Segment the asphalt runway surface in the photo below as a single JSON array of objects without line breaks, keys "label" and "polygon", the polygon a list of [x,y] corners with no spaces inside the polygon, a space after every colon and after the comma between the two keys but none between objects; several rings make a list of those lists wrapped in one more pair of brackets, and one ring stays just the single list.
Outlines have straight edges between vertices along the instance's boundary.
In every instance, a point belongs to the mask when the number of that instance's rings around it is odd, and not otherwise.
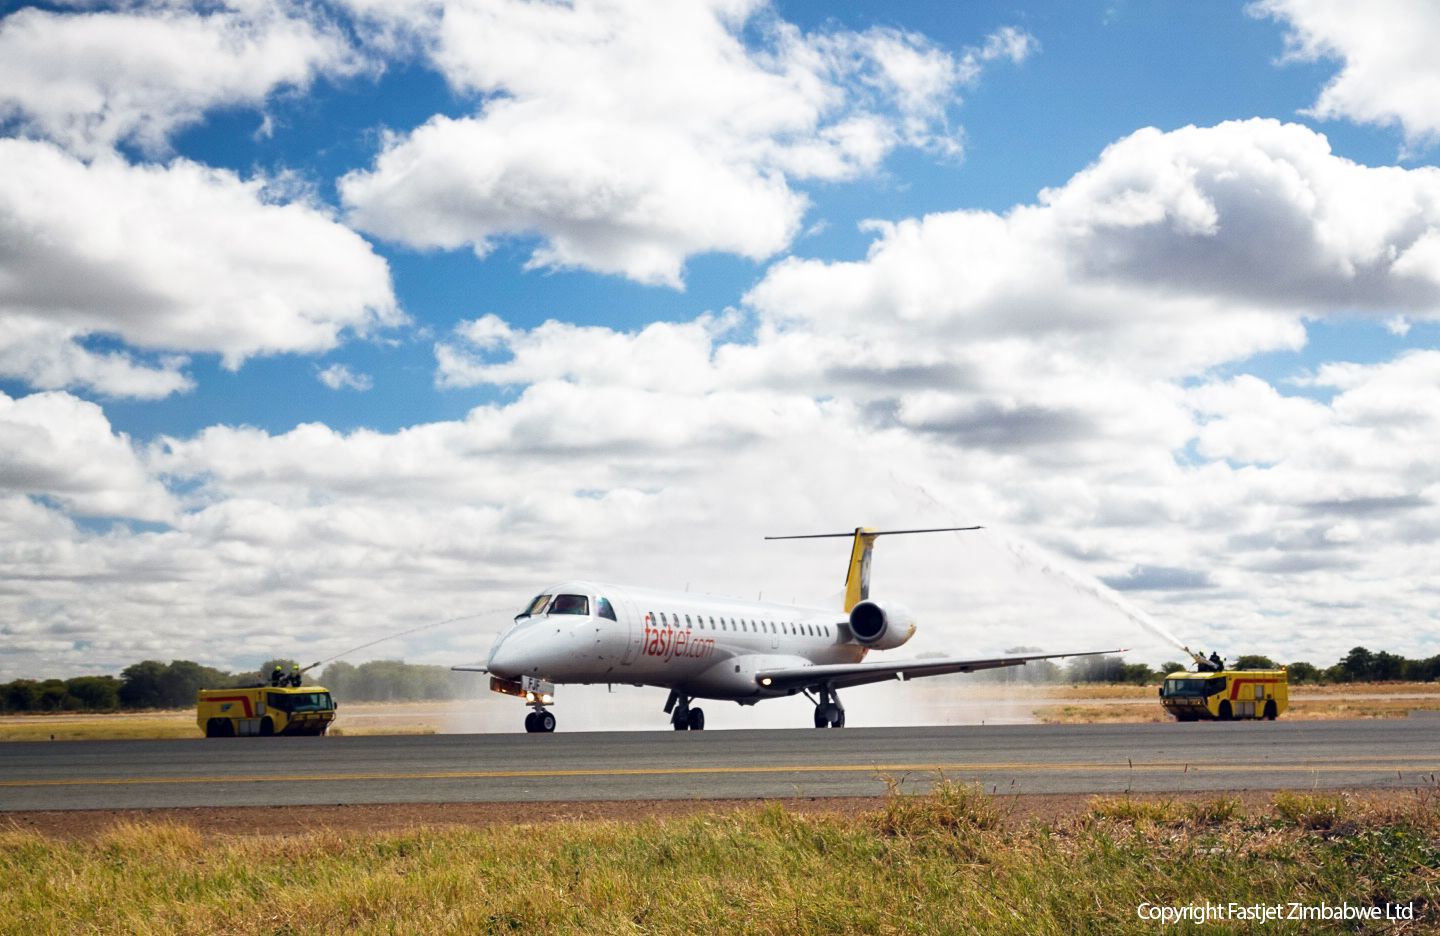
[{"label": "asphalt runway surface", "polygon": [[245,806],[874,796],[885,791],[888,779],[902,781],[905,791],[926,790],[940,775],[1000,793],[1122,793],[1303,789],[1408,789],[1435,784],[1440,776],[1440,717],[1391,720],[1114,725],[1040,725],[678,732],[619,732],[136,741],[29,742],[0,744],[0,811]]}]

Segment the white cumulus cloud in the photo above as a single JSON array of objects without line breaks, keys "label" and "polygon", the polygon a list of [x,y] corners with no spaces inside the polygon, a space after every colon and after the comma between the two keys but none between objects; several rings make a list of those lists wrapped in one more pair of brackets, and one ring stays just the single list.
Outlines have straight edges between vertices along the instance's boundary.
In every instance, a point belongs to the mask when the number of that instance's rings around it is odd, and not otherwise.
[{"label": "white cumulus cloud", "polygon": [[1440,8],[1427,0],[1375,0],[1361,4],[1335,0],[1259,0],[1249,8],[1252,15],[1273,17],[1288,24],[1287,56],[1304,61],[1339,59],[1342,68],[1325,86],[1310,111],[1317,117],[1346,119],[1363,123],[1401,126],[1409,144],[1428,145],[1440,135],[1440,62],[1433,53],[1440,38]]},{"label": "white cumulus cloud", "polygon": [[75,344],[86,335],[116,336],[133,349],[217,354],[232,369],[254,355],[321,351],[334,347],[346,332],[360,334],[403,321],[392,290],[388,266],[362,238],[309,203],[272,201],[262,180],[243,180],[233,174],[178,159],[166,165],[134,166],[113,155],[85,162],[45,142],[0,139],[0,367],[6,373],[44,387],[89,386],[107,394],[153,397],[188,386],[174,359],[150,366],[122,352],[97,354]]},{"label": "white cumulus cloud", "polygon": [[477,114],[458,118],[438,115],[409,133],[390,135],[371,169],[349,173],[339,184],[354,223],[379,236],[418,247],[490,251],[498,237],[538,237],[531,266],[588,269],[679,287],[687,256],[720,251],[760,260],[785,248],[797,234],[808,202],[790,183],[805,179],[847,179],[872,171],[899,145],[956,153],[960,144],[945,120],[960,88],[975,80],[984,61],[1024,59],[1034,44],[1013,28],[959,60],[916,34],[887,29],[805,35],[760,2],[657,3],[640,0],[587,0],[571,5],[544,5],[508,0],[455,0],[390,8],[358,3],[370,22],[405,24],[421,36],[431,59],[456,89],[482,97]]},{"label": "white cumulus cloud", "polygon": [[317,371],[317,379],[324,385],[333,390],[346,390],[365,391],[373,388],[373,378],[366,374],[353,372],[347,365],[335,363]]},{"label": "white cumulus cloud", "polygon": [[173,518],[175,505],[162,483],[151,475],[124,434],[115,434],[100,407],[62,392],[45,392],[14,399],[0,393],[0,495],[47,495],[77,514],[161,521]]},{"label": "white cumulus cloud", "polygon": [[166,150],[172,132],[201,120],[208,110],[227,106],[261,107],[278,88],[306,89],[317,74],[348,75],[360,69],[360,60],[337,28],[312,18],[305,7],[266,0],[241,0],[199,5],[163,0],[139,0],[64,12],[24,8],[0,20],[0,120],[17,121],[27,132],[50,138],[81,154],[96,155],[126,141],[153,152]]}]

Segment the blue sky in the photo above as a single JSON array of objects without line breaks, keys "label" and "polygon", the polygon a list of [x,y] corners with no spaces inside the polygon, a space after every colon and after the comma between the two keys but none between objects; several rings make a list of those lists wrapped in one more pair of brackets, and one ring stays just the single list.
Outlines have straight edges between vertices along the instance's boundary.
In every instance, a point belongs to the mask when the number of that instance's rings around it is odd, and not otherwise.
[{"label": "blue sky", "polygon": [[[8,499],[0,671],[92,671],[154,654],[238,666],[257,652],[298,653],[265,619],[295,620],[316,652],[479,605],[506,607],[552,576],[578,574],[733,593],[820,575],[819,558],[767,559],[747,546],[766,533],[899,522],[936,508],[1004,530],[1206,643],[1324,662],[1359,642],[1412,654],[1440,652],[1431,568],[1440,529],[1433,451],[1440,309],[1440,118],[1425,37],[1440,38],[1440,18],[1420,2],[1387,1],[1359,14],[1328,2],[937,4],[432,1],[303,5],[244,0],[204,7],[139,0],[83,10],[20,6],[0,21],[0,160],[11,179],[0,202],[0,400],[0,495]],[[1124,639],[1124,616],[1018,579],[995,543],[910,557],[896,586],[923,592],[940,650],[989,629],[1002,643],[1082,616],[1095,640]],[[396,649],[441,663],[484,646],[478,631]],[[956,581],[955,566],[987,568],[983,580]],[[1244,621],[1271,620],[1257,644]]]}]

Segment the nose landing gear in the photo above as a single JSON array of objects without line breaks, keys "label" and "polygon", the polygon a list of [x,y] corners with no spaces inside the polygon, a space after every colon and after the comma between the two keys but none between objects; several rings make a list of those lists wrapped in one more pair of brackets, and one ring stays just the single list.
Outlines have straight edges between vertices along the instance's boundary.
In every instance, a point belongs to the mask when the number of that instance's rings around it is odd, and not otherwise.
[{"label": "nose landing gear", "polygon": [[703,730],[705,726],[705,720],[703,710],[699,708],[690,708],[692,698],[672,690],[663,711],[671,715],[671,722],[674,729],[678,731],[691,730],[696,731]]},{"label": "nose landing gear", "polygon": [[555,730],[556,722],[554,715],[542,707],[538,706],[525,717],[525,728],[528,733],[551,733]]}]

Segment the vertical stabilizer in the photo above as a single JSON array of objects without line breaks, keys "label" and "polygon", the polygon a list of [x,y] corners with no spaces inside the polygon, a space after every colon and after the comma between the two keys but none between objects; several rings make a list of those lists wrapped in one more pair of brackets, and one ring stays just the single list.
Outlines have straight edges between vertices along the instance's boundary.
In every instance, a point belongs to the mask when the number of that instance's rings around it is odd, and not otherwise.
[{"label": "vertical stabilizer", "polygon": [[872,551],[876,533],[868,528],[855,528],[852,552],[847,573],[843,611],[848,613],[861,601],[869,598],[869,587]]},{"label": "vertical stabilizer", "polygon": [[858,526],[853,532],[843,533],[764,537],[769,540],[806,539],[853,537],[852,551],[846,579],[844,610],[847,614],[859,603],[869,598],[869,588],[872,552],[875,538],[884,535],[977,530],[984,528],[979,526],[878,531]]}]

